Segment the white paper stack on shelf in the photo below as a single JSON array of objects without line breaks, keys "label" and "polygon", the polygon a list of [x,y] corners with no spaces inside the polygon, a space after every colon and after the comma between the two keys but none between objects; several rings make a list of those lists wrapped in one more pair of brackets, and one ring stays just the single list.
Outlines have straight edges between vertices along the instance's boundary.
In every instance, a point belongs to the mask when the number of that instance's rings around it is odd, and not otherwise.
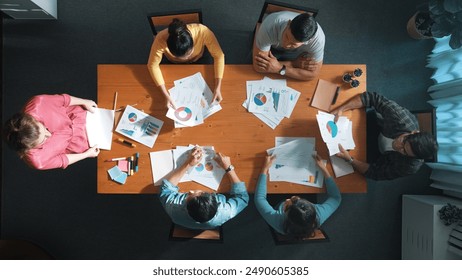
[{"label": "white paper stack on shelf", "polygon": [[341,116],[336,123],[335,120],[335,115],[326,113],[319,110],[316,116],[321,135],[328,148],[330,156],[334,155],[340,151],[338,145],[341,144],[344,149],[350,150],[355,148],[355,145],[352,133],[352,123],[347,117]]},{"label": "white paper stack on shelf", "polygon": [[269,170],[269,181],[284,181],[309,186],[321,188],[324,181],[324,177],[322,172],[318,167],[312,156],[316,154],[315,148],[315,138],[309,137],[276,137],[275,142],[275,147],[266,151],[270,155],[277,155],[274,163]]},{"label": "white paper stack on shelf", "polygon": [[175,127],[195,126],[203,123],[206,118],[221,110],[223,108],[218,103],[213,101],[213,94],[203,78],[200,72],[199,72],[191,76],[186,77],[182,79],[174,81],[174,87],[169,90],[170,94],[176,105],[176,109],[169,108],[167,112],[166,116],[175,121]]},{"label": "white paper stack on shelf", "polygon": [[[213,146],[206,146],[202,147],[204,154],[200,163],[193,168],[192,168],[181,178],[180,182],[194,181],[214,190],[217,190],[226,171],[218,165],[214,158],[216,154]],[[187,146],[177,146],[176,149],[153,152],[150,153],[151,165],[154,185],[159,186],[161,183],[163,178],[175,169],[185,163],[188,158],[190,150],[191,150],[196,146],[192,145]]]},{"label": "white paper stack on shelf", "polygon": [[273,80],[267,77],[263,78],[265,79],[253,81],[247,81],[247,98],[242,105],[246,108],[258,118],[273,129],[281,122],[284,117],[290,118],[290,116],[301,93],[291,88],[286,86],[286,80]]}]

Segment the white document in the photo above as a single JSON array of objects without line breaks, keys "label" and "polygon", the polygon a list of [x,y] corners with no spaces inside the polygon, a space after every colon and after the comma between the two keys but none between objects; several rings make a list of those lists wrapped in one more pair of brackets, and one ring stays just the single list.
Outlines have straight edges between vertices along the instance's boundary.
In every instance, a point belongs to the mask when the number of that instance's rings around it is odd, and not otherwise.
[{"label": "white document", "polygon": [[[194,148],[190,146],[177,146],[176,148],[172,150],[174,165],[175,169],[181,166],[188,160],[190,151]],[[191,181],[190,177],[188,172],[186,172],[180,180],[179,182],[187,182]]]},{"label": "white document", "polygon": [[94,113],[87,112],[86,119],[86,131],[89,144],[90,147],[97,145],[98,148],[106,150],[111,150],[114,121],[114,110],[111,110],[99,108],[93,108],[95,109]]},{"label": "white document", "polygon": [[330,158],[335,176],[338,178],[339,177],[353,173],[354,173],[354,170],[351,164],[350,164],[343,159],[340,158],[336,156],[331,156]]},{"label": "white document", "polygon": [[202,97],[202,93],[199,89],[195,88],[187,90],[180,88],[174,87],[169,90],[171,96],[175,102],[177,108],[175,109],[169,108],[167,112],[166,116],[174,121],[186,126],[195,126],[203,123],[202,107],[201,105]]},{"label": "white document", "polygon": [[274,87],[268,85],[263,82],[253,83],[251,90],[252,90],[249,102],[248,111],[250,112],[261,113],[270,116],[274,116],[283,117],[287,114],[288,100],[288,95],[286,95],[282,89]]},{"label": "white document", "polygon": [[162,121],[139,110],[129,105],[127,105],[115,131],[125,136],[151,148],[152,148],[158,136],[163,125],[163,121]]},{"label": "white document", "polygon": [[314,150],[314,146],[305,142],[303,139],[297,139],[281,145],[277,146],[273,153],[276,157],[275,162],[277,164],[301,168],[305,168],[309,169],[313,168],[312,164],[314,160],[312,156]]},{"label": "white document", "polygon": [[[322,188],[324,181],[324,177],[322,172],[317,165],[314,170],[310,171],[305,168],[298,168],[287,166],[278,165],[274,165],[269,169],[270,181],[284,181],[312,187]],[[325,165],[328,161],[324,161]]]},{"label": "white document", "polygon": [[[308,147],[305,149],[310,151],[307,157],[309,160],[308,165],[296,167],[275,163],[269,170],[269,181],[284,181],[309,186],[321,188],[324,181],[324,177],[321,171],[312,157],[312,155],[316,153],[314,150],[315,144],[315,137],[275,137],[275,147],[267,150],[268,155],[273,154],[278,148],[287,144],[294,145],[302,145]],[[278,156],[276,156],[276,161],[278,160]]]},{"label": "white document", "polygon": [[289,97],[289,102],[286,115],[285,116],[285,117],[290,118],[290,117],[301,94],[300,92],[293,89],[289,87],[286,87],[285,89]]},{"label": "white document", "polygon": [[188,91],[189,89],[194,90],[199,90],[202,94],[202,98],[201,103],[203,119],[205,119],[210,116],[222,109],[221,105],[213,100],[213,93],[205,81],[200,72],[199,72],[191,76],[186,77],[182,79],[174,81],[175,87],[182,91]]},{"label": "white document", "polygon": [[198,164],[189,172],[191,180],[192,180],[214,190],[217,190],[224,175],[225,171],[214,159],[216,154],[213,147],[208,146],[203,147],[203,156],[201,162]]},{"label": "white document", "polygon": [[301,93],[289,87],[287,87],[286,80],[282,79],[275,80],[265,77],[261,80],[246,81],[247,96],[246,100],[242,104],[248,111],[252,113],[270,127],[270,128],[275,129],[286,116],[289,119]]},{"label": "white document", "polygon": [[346,149],[354,149],[355,146],[352,134],[352,122],[347,118],[343,116],[340,117],[336,123],[335,120],[335,116],[318,110],[318,114],[316,116],[321,135],[323,140],[326,144],[328,148],[330,157],[334,155],[340,151],[338,145],[340,144]]},{"label": "white document", "polygon": [[162,183],[162,179],[164,179],[168,174],[174,170],[174,163],[173,159],[172,150],[162,150],[164,151],[153,152],[149,153],[150,157],[152,173],[154,185],[158,186]]}]

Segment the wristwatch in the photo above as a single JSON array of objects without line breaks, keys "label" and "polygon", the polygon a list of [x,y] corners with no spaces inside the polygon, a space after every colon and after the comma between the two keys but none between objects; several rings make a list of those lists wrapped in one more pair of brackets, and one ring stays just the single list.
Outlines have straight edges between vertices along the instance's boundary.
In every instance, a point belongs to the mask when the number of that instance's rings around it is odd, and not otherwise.
[{"label": "wristwatch", "polygon": [[286,74],[286,67],[284,64],[280,70],[279,69],[279,74],[283,76]]},{"label": "wristwatch", "polygon": [[225,170],[226,174],[227,173],[235,169],[233,165],[232,164],[226,169]]},{"label": "wristwatch", "polygon": [[351,156],[349,160],[344,160],[350,164],[352,164],[354,160],[353,156],[352,158]]}]

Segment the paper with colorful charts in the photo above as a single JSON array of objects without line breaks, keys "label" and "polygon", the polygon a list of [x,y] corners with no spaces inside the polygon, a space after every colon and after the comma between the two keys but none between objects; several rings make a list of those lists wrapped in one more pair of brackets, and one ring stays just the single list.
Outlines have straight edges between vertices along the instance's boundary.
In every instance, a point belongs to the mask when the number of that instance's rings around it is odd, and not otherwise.
[{"label": "paper with colorful charts", "polygon": [[129,105],[127,105],[121,118],[116,128],[116,132],[122,135],[138,142],[151,148],[152,148],[160,132],[164,122],[139,110]]}]

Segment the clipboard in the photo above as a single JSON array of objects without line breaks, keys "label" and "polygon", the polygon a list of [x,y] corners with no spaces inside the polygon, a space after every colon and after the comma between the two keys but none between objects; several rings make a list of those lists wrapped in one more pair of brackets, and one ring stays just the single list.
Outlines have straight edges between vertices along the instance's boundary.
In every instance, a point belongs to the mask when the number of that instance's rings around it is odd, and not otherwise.
[{"label": "clipboard", "polygon": [[319,80],[316,89],[312,99],[311,106],[327,112],[329,112],[332,105],[336,103],[338,95],[340,91],[340,87],[336,84],[320,79]]}]

